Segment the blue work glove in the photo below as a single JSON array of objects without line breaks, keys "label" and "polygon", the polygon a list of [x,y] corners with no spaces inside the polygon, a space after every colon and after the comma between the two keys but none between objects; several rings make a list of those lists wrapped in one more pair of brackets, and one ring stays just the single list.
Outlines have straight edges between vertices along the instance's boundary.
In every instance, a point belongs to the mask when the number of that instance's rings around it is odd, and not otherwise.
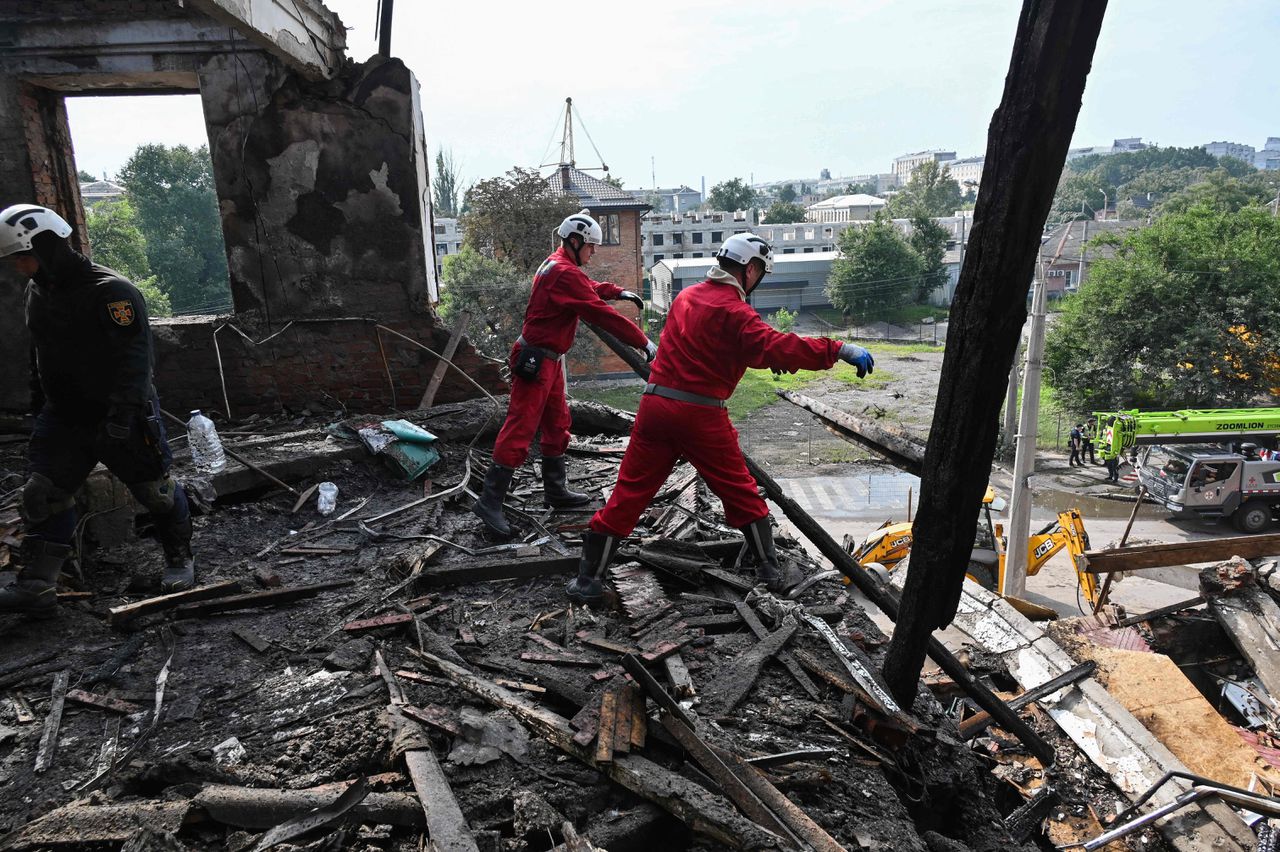
[{"label": "blue work glove", "polygon": [[647,341],[645,349],[646,356],[646,360],[648,363],[652,363],[656,356],[658,349],[656,344],[652,341]]},{"label": "blue work glove", "polygon": [[863,347],[850,343],[843,343],[838,354],[839,359],[855,367],[859,378],[863,378],[873,372],[874,360],[870,352]]},{"label": "blue work glove", "polygon": [[624,290],[617,296],[618,300],[624,300],[629,301],[636,305],[637,308],[642,311],[644,310],[644,304],[643,300],[639,295],[632,291]]}]

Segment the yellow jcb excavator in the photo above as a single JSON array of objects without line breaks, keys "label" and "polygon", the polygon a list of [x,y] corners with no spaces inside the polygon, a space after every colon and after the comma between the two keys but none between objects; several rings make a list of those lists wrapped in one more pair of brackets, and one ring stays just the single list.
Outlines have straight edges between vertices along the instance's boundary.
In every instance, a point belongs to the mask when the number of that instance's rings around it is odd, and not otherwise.
[{"label": "yellow jcb excavator", "polygon": [[[1077,573],[1082,592],[1091,605],[1096,602],[1097,588],[1096,576],[1083,570],[1083,554],[1089,549],[1089,541],[1080,510],[1073,508],[1059,513],[1056,520],[1029,537],[1027,576],[1034,576],[1059,550],[1067,549]],[[994,523],[991,514],[993,508],[998,512],[1006,506],[1005,502],[996,496],[993,488],[987,487],[966,576],[987,589],[998,592],[1002,585],[1006,562],[1005,541],[1002,524]],[[857,544],[846,536],[845,548],[863,568],[876,563],[891,571],[909,554],[912,544],[912,523],[888,521]]]}]

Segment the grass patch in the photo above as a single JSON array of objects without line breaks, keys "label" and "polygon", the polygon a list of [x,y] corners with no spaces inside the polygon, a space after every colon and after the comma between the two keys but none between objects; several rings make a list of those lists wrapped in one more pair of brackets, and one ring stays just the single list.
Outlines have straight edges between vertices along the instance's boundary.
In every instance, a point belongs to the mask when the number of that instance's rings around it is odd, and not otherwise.
[{"label": "grass patch", "polygon": [[619,382],[611,386],[598,386],[580,389],[570,387],[570,396],[575,399],[603,404],[614,408],[632,413],[637,411],[643,388],[642,384],[628,380]]},{"label": "grass patch", "polygon": [[884,316],[875,318],[879,321],[886,321],[896,325],[908,325],[917,324],[924,319],[945,320],[949,315],[949,308],[927,305],[913,305],[902,306],[885,311]]}]

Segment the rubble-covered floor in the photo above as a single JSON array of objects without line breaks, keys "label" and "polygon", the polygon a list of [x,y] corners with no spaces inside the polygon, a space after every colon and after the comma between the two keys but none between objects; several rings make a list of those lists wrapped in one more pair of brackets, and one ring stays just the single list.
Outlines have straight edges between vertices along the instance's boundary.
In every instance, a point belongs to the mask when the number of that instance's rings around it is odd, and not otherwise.
[{"label": "rubble-covered floor", "polygon": [[[18,848],[42,848],[83,830],[68,803],[96,806],[173,802],[177,817],[149,820],[145,838],[132,827],[139,817],[126,807],[120,816],[133,848],[248,849],[269,825],[247,805],[230,813],[199,805],[215,786],[307,790],[367,778],[374,794],[392,794],[393,813],[336,823],[295,842],[297,848],[420,849],[424,832],[403,750],[405,730],[427,719],[408,739],[421,750],[429,742],[479,849],[543,850],[561,843],[565,819],[596,844],[613,850],[722,848],[494,707],[460,689],[429,660],[443,657],[578,725],[591,749],[591,710],[626,685],[619,651],[649,652],[651,673],[695,714],[701,736],[747,759],[810,748],[830,752],[765,770],[775,786],[844,848],[880,850],[1045,849],[1090,837],[1091,818],[1111,814],[1121,797],[1034,706],[1028,718],[1058,747],[1059,763],[1046,772],[997,728],[968,745],[956,733],[957,693],[945,679],[929,676],[912,712],[913,733],[870,712],[824,639],[802,620],[752,684],[736,682],[761,641],[742,621],[754,612],[770,641],[787,626],[789,605],[751,588],[750,575],[735,565],[733,538],[690,470],[677,469],[618,562],[622,600],[603,612],[568,607],[562,591],[587,514],[545,511],[531,464],[521,470],[510,501],[526,509],[515,521],[524,542],[503,547],[480,536],[462,490],[376,522],[360,522],[458,484],[471,457],[471,487],[478,488],[487,446],[466,447],[478,430],[474,409],[421,422],[444,437],[428,484],[399,482],[374,459],[332,461],[297,486],[329,479],[339,485],[339,508],[327,519],[281,490],[240,491],[195,520],[201,584],[238,580],[242,592],[344,582],[292,603],[216,614],[171,610],[112,625],[110,609],[156,594],[159,548],[147,539],[84,554],[80,595],[66,597],[55,620],[0,620],[0,828]],[[834,625],[849,649],[874,672],[886,640],[841,584],[827,579],[802,592],[798,602]],[[611,486],[620,456],[618,438],[580,438],[569,464],[574,487],[596,493]],[[67,701],[47,770],[33,772],[59,672],[68,687],[134,704],[132,716]],[[668,735],[649,700],[648,736],[632,751],[711,791],[720,790]],[[1020,844],[1009,835],[1003,820],[1043,783],[1061,798]],[[3,444],[5,474],[21,470],[21,443]],[[794,543],[779,546],[811,574],[819,570]],[[1132,848],[1162,849],[1158,834],[1131,837]],[[386,615],[399,623],[361,629],[352,622]],[[298,431],[300,424],[258,424],[243,431]],[[388,681],[411,710],[391,714]],[[36,835],[18,830],[55,810]],[[523,578],[472,581],[481,572]],[[12,492],[0,521],[14,516]]]}]

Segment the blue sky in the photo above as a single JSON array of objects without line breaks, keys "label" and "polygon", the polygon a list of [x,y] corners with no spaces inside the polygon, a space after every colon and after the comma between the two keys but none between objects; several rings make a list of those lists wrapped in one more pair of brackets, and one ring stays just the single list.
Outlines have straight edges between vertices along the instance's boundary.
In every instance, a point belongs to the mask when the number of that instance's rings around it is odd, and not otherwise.
[{"label": "blue sky", "polygon": [[[714,183],[739,175],[759,181],[816,175],[824,167],[836,175],[888,171],[894,155],[929,148],[955,149],[961,157],[984,153],[988,122],[1000,96],[1020,7],[1014,0],[803,0],[794,3],[724,0],[578,3],[516,2],[441,3],[403,0],[396,7],[393,49],[417,73],[422,89],[428,139],[452,149],[468,181],[493,176],[514,165],[537,166],[545,153],[567,94],[612,171],[630,187],[651,186],[651,156],[659,185]],[[1280,135],[1280,77],[1273,68],[1280,39],[1280,6],[1265,0],[1227,0],[1212,4],[1174,0],[1111,0],[1086,91],[1074,145],[1106,144],[1116,137],[1136,136],[1165,145],[1187,146],[1223,139],[1261,147],[1267,135]],[[198,144],[205,142],[197,97],[76,99],[68,102],[78,164],[89,171],[114,173],[139,143]],[[328,0],[348,28],[349,55],[360,61],[376,51],[375,0]],[[579,137],[578,164],[599,165],[589,145]],[[568,8],[590,10],[570,21]]]}]

